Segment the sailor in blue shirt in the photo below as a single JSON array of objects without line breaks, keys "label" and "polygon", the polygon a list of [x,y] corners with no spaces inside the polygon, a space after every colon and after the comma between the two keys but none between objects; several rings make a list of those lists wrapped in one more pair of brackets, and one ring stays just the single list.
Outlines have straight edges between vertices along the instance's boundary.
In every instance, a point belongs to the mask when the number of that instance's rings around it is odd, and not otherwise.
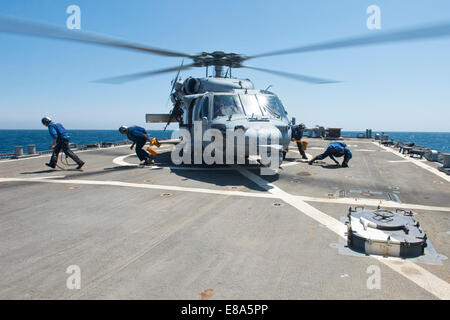
[{"label": "sailor in blue shirt", "polygon": [[303,124],[298,124],[300,125],[295,125],[291,126],[291,140],[296,142],[297,144],[298,149],[302,157],[302,159],[308,159],[302,147],[302,144],[300,140],[301,140],[303,136],[303,132],[305,128],[305,125]]},{"label": "sailor in blue shirt", "polygon": [[331,142],[324,153],[317,156],[312,159],[309,163],[311,165],[317,160],[322,160],[326,158],[326,157],[330,157],[338,166],[339,162],[333,157],[340,157],[344,156],[344,159],[342,163],[342,167],[348,167],[348,163],[351,158],[352,158],[352,154],[350,150],[345,143],[341,142]]},{"label": "sailor in blue shirt", "polygon": [[133,143],[130,148],[131,150],[136,145],[135,151],[140,161],[143,161],[142,165],[148,165],[152,164],[153,160],[151,155],[141,148],[145,145],[147,141],[151,143],[151,139],[148,137],[145,129],[141,127],[135,125],[135,126],[128,127],[122,126],[119,128],[119,132],[127,135],[128,139],[132,141]]},{"label": "sailor in blue shirt", "polygon": [[49,132],[53,139],[53,143],[50,148],[54,149],[49,163],[45,164],[51,168],[55,168],[57,163],[59,153],[62,149],[65,154],[69,157],[73,159],[78,165],[77,169],[81,169],[84,163],[80,158],[71,151],[69,145],[69,141],[70,137],[65,128],[59,123],[54,123],[49,117],[44,117],[41,121],[44,126],[48,127]]}]

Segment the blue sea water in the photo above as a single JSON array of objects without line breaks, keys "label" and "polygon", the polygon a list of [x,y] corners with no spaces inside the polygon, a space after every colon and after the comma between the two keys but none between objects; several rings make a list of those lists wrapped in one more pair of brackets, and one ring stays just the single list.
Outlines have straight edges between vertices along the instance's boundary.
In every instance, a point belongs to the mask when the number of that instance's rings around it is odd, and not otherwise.
[{"label": "blue sea water", "polygon": [[[442,152],[450,152],[450,132],[387,132],[387,131],[383,134],[388,135],[388,139],[394,139],[394,141],[411,142],[415,143],[415,145],[425,146]],[[341,134],[343,136],[356,137],[358,133],[366,133],[361,131],[342,131]],[[376,133],[382,133],[380,132],[372,132],[372,136],[374,137]]]},{"label": "blue sea water", "polygon": [[[15,146],[23,146],[25,153],[27,145],[32,144],[36,145],[37,151],[48,150],[52,140],[47,130],[0,130],[0,153],[13,153]],[[399,140],[405,142],[413,142],[417,145],[420,145],[435,149],[442,152],[450,152],[450,132],[384,132],[390,139]],[[117,142],[126,140],[125,136],[120,134],[117,130],[69,130],[72,142],[79,144],[89,144],[105,142]],[[171,137],[173,130],[166,131],[160,130],[148,130],[149,136],[161,139],[166,139]],[[343,131],[341,135],[345,136],[355,137],[362,131]],[[378,132],[373,132],[374,135]]]},{"label": "blue sea water", "polygon": [[[13,153],[15,146],[22,146],[26,154],[28,145],[36,145],[36,150],[38,151],[49,150],[49,147],[52,143],[52,139],[47,129],[42,130],[0,130],[0,153]],[[126,136],[119,133],[118,130],[68,130],[71,142],[81,145],[91,144],[105,142],[118,142],[127,140]],[[159,139],[166,139],[171,138],[172,130],[162,131],[164,130],[148,130],[149,137],[155,137]]]}]

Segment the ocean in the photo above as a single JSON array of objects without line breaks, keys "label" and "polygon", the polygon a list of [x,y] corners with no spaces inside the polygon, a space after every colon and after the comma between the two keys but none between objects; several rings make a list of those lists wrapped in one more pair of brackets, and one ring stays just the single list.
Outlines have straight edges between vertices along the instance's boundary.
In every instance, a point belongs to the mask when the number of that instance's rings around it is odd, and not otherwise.
[{"label": "ocean", "polygon": [[[0,153],[13,153],[15,146],[23,146],[25,153],[27,149],[27,145],[34,144],[37,151],[49,150],[52,140],[47,129],[43,130],[0,130]],[[384,132],[390,139],[399,140],[406,142],[413,142],[417,145],[421,145],[443,152],[450,152],[450,132]],[[122,135],[116,130],[68,130],[71,137],[71,142],[76,143],[81,145],[105,142],[117,142],[126,140],[126,136]],[[171,138],[173,130],[148,130],[149,136],[161,139],[166,139]],[[363,131],[342,131],[343,136],[355,137]],[[381,132],[373,132],[374,135]]]},{"label": "ocean", "polygon": [[[52,139],[47,129],[42,130],[0,130],[0,153],[13,153],[15,146],[22,146],[25,154],[27,151],[27,145],[35,145],[37,151],[49,150],[52,143]],[[82,145],[106,142],[118,142],[126,140],[128,138],[124,135],[120,134],[118,130],[68,130],[70,137],[70,142]],[[147,130],[150,137],[155,137],[159,139],[167,139],[171,138],[173,130],[169,130],[165,131],[161,130]]]},{"label": "ocean", "polygon": [[[450,132],[389,132],[385,131],[384,134],[388,135],[388,139],[394,139],[394,141],[411,142],[415,143],[415,145],[424,146],[431,148],[438,151],[447,153],[450,152]],[[358,133],[365,133],[365,131],[342,131],[341,134],[343,136],[356,137]],[[374,137],[376,133],[382,133],[373,131],[372,136]]]}]

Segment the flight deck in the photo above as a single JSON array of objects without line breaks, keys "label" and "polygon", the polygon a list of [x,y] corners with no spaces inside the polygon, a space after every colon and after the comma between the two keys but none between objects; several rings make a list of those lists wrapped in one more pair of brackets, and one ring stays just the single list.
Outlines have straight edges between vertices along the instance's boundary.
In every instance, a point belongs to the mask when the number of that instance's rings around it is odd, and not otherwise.
[{"label": "flight deck", "polygon": [[[450,176],[438,170],[438,164],[404,155],[371,139],[346,138],[345,142],[354,154],[347,168],[336,167],[329,158],[311,165],[301,160],[296,145],[292,143],[278,175],[263,176],[257,166],[174,166],[169,156],[174,143],[163,143],[153,166],[140,166],[138,158],[128,145],[76,152],[86,163],[82,170],[50,170],[43,164],[49,160],[48,155],[25,159],[0,161],[0,299],[450,299],[450,181]],[[412,210],[429,239],[423,257],[405,259],[357,253],[348,248],[345,241],[347,229],[344,220],[350,207],[378,208]],[[310,139],[306,152],[309,158],[323,152],[330,141]],[[81,283],[79,289],[68,289],[69,266],[79,266]]]}]

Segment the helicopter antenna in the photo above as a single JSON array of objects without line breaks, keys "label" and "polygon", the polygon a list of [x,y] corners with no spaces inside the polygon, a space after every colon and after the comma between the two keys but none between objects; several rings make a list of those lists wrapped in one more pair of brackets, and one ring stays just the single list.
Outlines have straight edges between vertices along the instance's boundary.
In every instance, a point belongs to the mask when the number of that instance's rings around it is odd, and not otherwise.
[{"label": "helicopter antenna", "polygon": [[269,85],[264,91],[268,91],[272,86],[273,85]]}]

